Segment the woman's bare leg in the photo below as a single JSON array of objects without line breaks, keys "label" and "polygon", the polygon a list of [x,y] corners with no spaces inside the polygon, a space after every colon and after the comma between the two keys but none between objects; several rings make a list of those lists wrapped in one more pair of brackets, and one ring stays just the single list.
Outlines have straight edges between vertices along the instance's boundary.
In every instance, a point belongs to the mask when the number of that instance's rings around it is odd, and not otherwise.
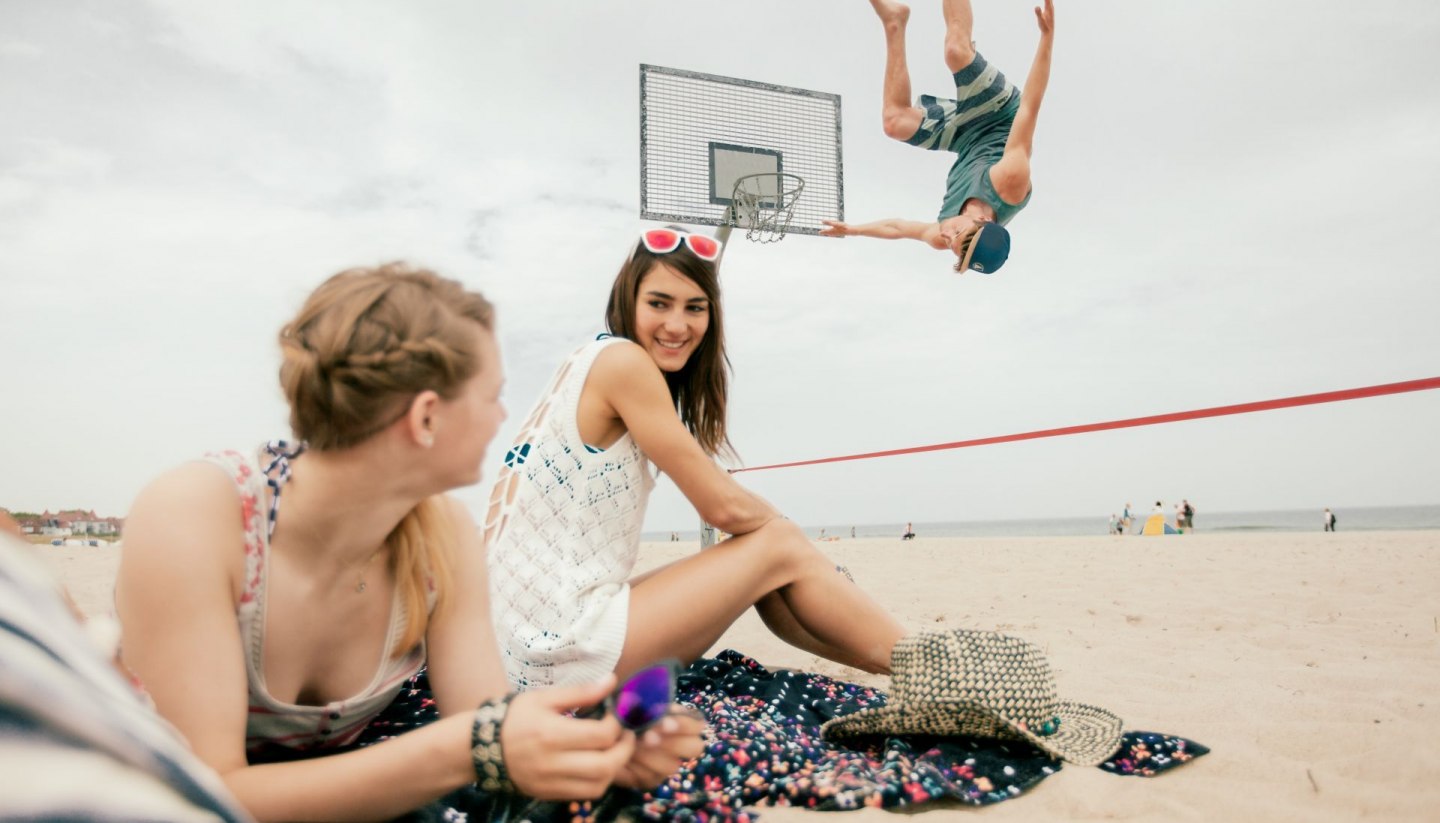
[{"label": "woman's bare leg", "polygon": [[[864,662],[856,660],[843,650],[825,643],[805,630],[784,598],[784,589],[764,596],[755,604],[755,608],[765,626],[776,636],[790,645],[818,656],[856,668],[864,669]],[[674,561],[670,564],[652,569],[629,580],[632,588],[649,578],[682,561]]]},{"label": "woman's bare leg", "polygon": [[806,631],[783,596],[784,589],[767,595],[754,605],[765,626],[779,638],[795,647],[820,657],[862,670],[866,669],[866,661],[856,659],[845,650],[823,642]]},{"label": "woman's bare leg", "polygon": [[882,119],[884,134],[897,140],[905,141],[914,135],[923,121],[924,112],[912,105],[911,84],[907,65],[905,37],[910,8],[892,0],[869,0],[883,23],[886,46],[886,61],[882,95]]},{"label": "woman's bare leg", "polygon": [[789,521],[775,520],[753,533],[733,537],[698,554],[676,562],[632,582],[627,636],[617,671],[622,677],[657,659],[670,656],[691,660],[705,652],[744,611],[774,593],[780,594],[788,619],[774,601],[765,608],[783,631],[792,623],[803,631],[781,639],[806,643],[814,653],[833,652],[825,657],[871,672],[888,673],[891,649],[905,631],[883,608],[835,569],[833,564]]}]

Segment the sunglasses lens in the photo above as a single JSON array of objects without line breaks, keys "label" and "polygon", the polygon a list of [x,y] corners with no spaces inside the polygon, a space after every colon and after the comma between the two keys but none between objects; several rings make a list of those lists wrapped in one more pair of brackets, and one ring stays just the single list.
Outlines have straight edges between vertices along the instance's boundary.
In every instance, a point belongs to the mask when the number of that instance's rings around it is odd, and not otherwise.
[{"label": "sunglasses lens", "polygon": [[653,253],[662,254],[674,251],[680,245],[681,237],[679,233],[670,229],[654,229],[644,232],[643,239],[647,249]]},{"label": "sunglasses lens", "polygon": [[709,236],[692,234],[687,236],[687,241],[692,251],[703,260],[712,261],[718,256],[720,246],[717,240]]},{"label": "sunglasses lens", "polygon": [[674,696],[674,682],[672,668],[662,664],[642,670],[627,681],[615,697],[615,715],[623,727],[637,731],[647,727],[663,718],[667,713]]}]

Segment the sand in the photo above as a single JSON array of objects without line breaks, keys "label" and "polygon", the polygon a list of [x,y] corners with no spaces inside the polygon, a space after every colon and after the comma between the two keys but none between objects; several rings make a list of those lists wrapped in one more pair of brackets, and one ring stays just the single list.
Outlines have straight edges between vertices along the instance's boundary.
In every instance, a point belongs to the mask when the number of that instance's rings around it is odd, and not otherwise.
[{"label": "sand", "polygon": [[[976,814],[995,820],[1107,819],[1142,821],[1207,820],[1440,820],[1440,531],[1415,531],[1067,538],[859,539],[819,544],[908,626],[996,629],[1022,635],[1046,648],[1065,697],[1106,706],[1123,717],[1127,729],[1175,733],[1211,746],[1213,753],[1155,779],[1117,777],[1092,768],[1067,767],[1017,799],[981,810],[941,803],[916,808],[934,823]],[[121,548],[42,548],[82,608],[90,613],[108,612],[112,581]],[[795,650],[774,639],[752,614],[741,619],[716,646],[736,648],[768,664],[809,669],[883,686],[884,679],[855,672]],[[694,543],[653,543],[643,549],[645,567],[666,563],[696,549]],[[763,819],[775,822],[815,819],[810,811],[763,808]],[[886,811],[862,810],[842,814],[851,823],[893,820]]]}]

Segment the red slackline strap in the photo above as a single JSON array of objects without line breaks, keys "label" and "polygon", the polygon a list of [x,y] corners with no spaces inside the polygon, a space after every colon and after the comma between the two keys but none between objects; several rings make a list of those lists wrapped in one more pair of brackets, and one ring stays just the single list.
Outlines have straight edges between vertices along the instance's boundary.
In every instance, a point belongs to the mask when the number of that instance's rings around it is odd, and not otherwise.
[{"label": "red slackline strap", "polygon": [[1180,412],[1040,430],[1008,435],[881,451],[733,469],[734,473],[875,458],[1077,434],[1089,432],[1152,425],[1194,419],[1239,414],[1434,389],[1440,388],[1440,376],[1423,379],[1366,387]]}]

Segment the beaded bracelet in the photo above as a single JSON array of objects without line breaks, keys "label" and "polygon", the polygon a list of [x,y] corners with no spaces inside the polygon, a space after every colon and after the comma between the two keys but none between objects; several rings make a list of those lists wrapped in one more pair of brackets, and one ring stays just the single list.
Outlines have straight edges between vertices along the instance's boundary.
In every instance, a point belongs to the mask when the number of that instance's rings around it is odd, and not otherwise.
[{"label": "beaded bracelet", "polygon": [[515,695],[511,694],[502,698],[484,702],[475,710],[472,731],[472,761],[479,788],[483,791],[491,793],[514,793],[516,789],[508,774],[504,761],[504,755],[501,742],[501,730],[511,701]]}]

